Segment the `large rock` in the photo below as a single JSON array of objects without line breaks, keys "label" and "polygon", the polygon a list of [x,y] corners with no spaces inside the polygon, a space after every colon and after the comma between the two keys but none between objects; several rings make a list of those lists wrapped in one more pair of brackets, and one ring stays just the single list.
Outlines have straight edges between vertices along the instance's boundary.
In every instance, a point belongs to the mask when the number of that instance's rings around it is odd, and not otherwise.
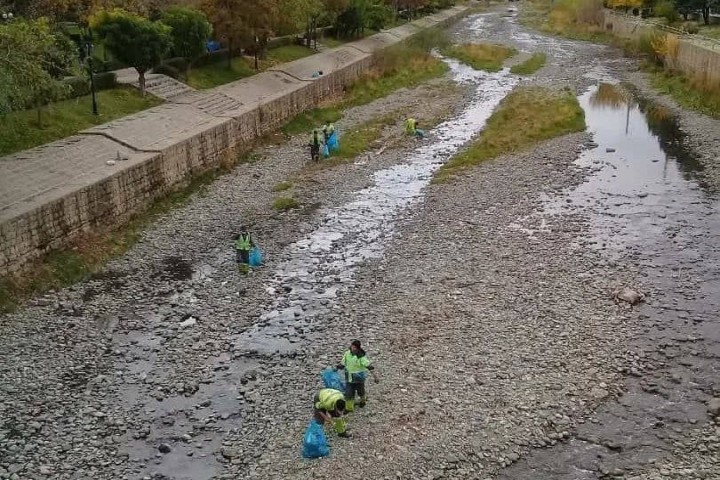
[{"label": "large rock", "polygon": [[644,295],[628,287],[623,288],[615,293],[615,299],[631,304],[629,305],[635,305],[643,301],[644,301]]}]

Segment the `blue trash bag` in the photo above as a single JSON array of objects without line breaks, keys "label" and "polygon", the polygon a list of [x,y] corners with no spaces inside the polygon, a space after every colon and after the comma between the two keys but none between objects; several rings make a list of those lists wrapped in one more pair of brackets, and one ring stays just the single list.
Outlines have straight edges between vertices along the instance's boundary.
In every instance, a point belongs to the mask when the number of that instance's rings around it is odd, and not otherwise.
[{"label": "blue trash bag", "polygon": [[305,458],[321,458],[329,455],[330,451],[323,428],[314,418],[308,426],[304,434],[303,443],[302,456]]},{"label": "blue trash bag", "polygon": [[345,393],[346,387],[343,376],[336,370],[329,367],[322,371],[322,378],[325,388],[329,388],[337,390],[341,392]]},{"label": "blue trash bag", "polygon": [[421,138],[421,139],[425,137],[425,133],[424,130],[420,129],[416,129],[415,134],[417,137]]},{"label": "blue trash bag", "polygon": [[263,261],[263,256],[261,251],[258,247],[254,247],[251,251],[249,257],[249,265],[252,267],[258,267],[262,265]]},{"label": "blue trash bag", "polygon": [[327,144],[324,144],[322,148],[322,154],[324,158],[328,158],[330,156],[330,152]]},{"label": "blue trash bag", "polygon": [[338,149],[339,147],[339,143],[337,135],[337,131],[335,131],[328,137],[327,144],[327,145],[330,150],[330,151],[334,151]]}]

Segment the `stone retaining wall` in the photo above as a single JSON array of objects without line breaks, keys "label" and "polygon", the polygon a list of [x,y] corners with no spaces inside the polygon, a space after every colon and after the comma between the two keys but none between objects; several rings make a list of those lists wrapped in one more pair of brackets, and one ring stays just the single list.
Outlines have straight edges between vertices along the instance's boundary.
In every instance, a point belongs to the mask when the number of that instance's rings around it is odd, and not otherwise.
[{"label": "stone retaining wall", "polygon": [[[676,56],[668,61],[668,65],[671,69],[680,71],[692,78],[702,78],[705,82],[714,83],[720,83],[720,43],[716,42],[704,41],[699,37],[689,35],[679,36],[679,42]],[[652,25],[637,18],[617,14],[606,10],[604,23],[606,29],[621,38],[636,40],[648,35],[656,34],[662,31]]]},{"label": "stone retaining wall", "polygon": [[[448,25],[466,13],[469,8],[458,6],[383,33],[277,67],[249,78],[203,92],[193,92],[173,98],[172,102],[85,131],[75,136],[34,149],[0,159],[0,276],[15,273],[50,250],[69,245],[78,234],[104,226],[121,224],[146,208],[154,200],[199,174],[218,165],[227,155],[234,155],[248,147],[254,139],[275,129],[302,111],[315,107],[322,100],[336,94],[370,68],[373,52],[404,40],[425,28]],[[312,78],[316,71],[324,71],[320,78]]]}]

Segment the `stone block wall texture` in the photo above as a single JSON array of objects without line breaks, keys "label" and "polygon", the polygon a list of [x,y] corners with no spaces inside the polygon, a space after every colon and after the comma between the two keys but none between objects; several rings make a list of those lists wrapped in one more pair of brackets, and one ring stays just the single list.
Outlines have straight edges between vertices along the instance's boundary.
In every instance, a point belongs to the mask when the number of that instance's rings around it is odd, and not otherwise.
[{"label": "stone block wall texture", "polygon": [[[250,147],[253,140],[276,129],[300,112],[313,108],[322,100],[337,94],[372,66],[372,53],[402,41],[429,27],[449,25],[467,12],[468,8],[459,6],[355,42],[283,65],[251,77],[207,91],[184,94],[163,105],[88,130],[69,138],[0,159],[0,276],[20,272],[34,260],[52,250],[69,245],[79,234],[107,226],[122,224],[145,209],[155,200],[197,175],[218,165],[227,155],[234,155]],[[312,76],[316,71],[324,71],[321,77]]]},{"label": "stone block wall texture", "polygon": [[[708,43],[699,38],[687,35],[679,37],[679,42],[676,56],[666,62],[670,68],[681,72],[692,78],[700,78],[709,83],[720,83],[720,43]],[[605,13],[605,29],[621,38],[630,39],[639,39],[646,35],[651,35],[660,31],[651,25],[638,19],[609,12]]]}]

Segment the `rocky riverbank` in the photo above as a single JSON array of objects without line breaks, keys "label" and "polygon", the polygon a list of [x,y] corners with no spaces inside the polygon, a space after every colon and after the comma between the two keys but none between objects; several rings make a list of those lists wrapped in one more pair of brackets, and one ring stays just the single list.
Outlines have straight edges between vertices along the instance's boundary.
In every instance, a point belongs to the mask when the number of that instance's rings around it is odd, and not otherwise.
[{"label": "rocky riverbank", "polygon": [[[73,479],[348,478],[632,478],[715,478],[720,474],[715,427],[707,413],[716,392],[717,320],[716,236],[720,228],[713,201],[693,181],[671,183],[674,189],[617,196],[612,185],[623,183],[623,169],[597,188],[601,215],[589,208],[596,199],[571,194],[601,173],[623,165],[605,157],[581,166],[575,160],[592,145],[588,134],[573,134],[481,165],[451,183],[426,187],[424,197],[412,189],[429,181],[429,168],[413,170],[418,156],[442,159],[462,146],[442,139],[439,127],[420,145],[402,135],[402,119],[411,114],[427,125],[445,117],[456,119],[477,101],[495,102],[491,89],[510,88],[511,77],[466,78],[459,72],[460,85],[446,79],[351,110],[337,126],[345,133],[372,119],[392,115],[379,142],[353,162],[325,169],[305,168],[305,136],[259,150],[253,163],[243,164],[155,224],[135,247],[90,281],[34,300],[25,310],[0,318],[0,479]],[[525,51],[546,50],[549,64],[525,82],[583,91],[595,83],[623,78],[633,64],[606,47],[542,37],[497,12],[470,16],[452,30],[457,38],[504,43]],[[350,418],[353,439],[330,438],[332,456],[316,462],[300,459],[300,444],[322,368],[335,364],[352,338],[360,338],[377,366],[381,383],[369,385],[370,403]],[[243,223],[251,226],[269,262],[248,278],[235,272],[231,236]],[[603,246],[626,235],[624,221],[643,226],[635,246],[614,253]],[[301,208],[279,213],[271,204],[278,195],[295,197]],[[615,295],[626,287],[645,295],[635,307]],[[597,225],[609,222],[611,237],[597,236]],[[292,189],[275,194],[275,185],[290,180]],[[712,131],[704,131],[705,145],[717,145]]]}]

